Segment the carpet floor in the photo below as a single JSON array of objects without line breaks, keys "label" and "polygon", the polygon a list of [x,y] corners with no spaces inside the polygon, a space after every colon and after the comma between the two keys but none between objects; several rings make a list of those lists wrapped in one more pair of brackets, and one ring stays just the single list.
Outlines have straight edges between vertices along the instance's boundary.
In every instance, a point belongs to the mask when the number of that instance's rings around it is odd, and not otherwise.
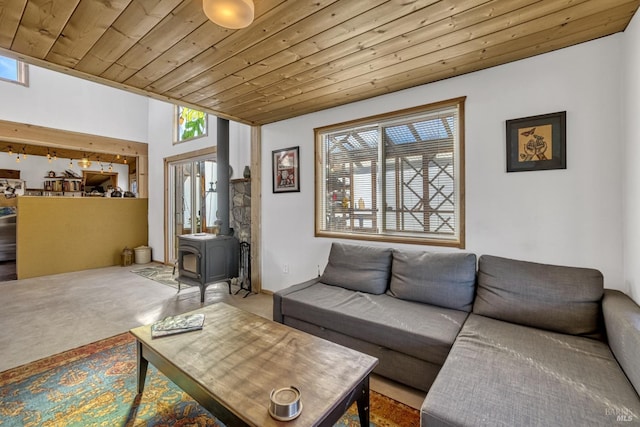
[{"label": "carpet floor", "polygon": [[[0,373],[0,426],[45,426],[199,426],[224,426],[219,421],[150,364],[143,395],[136,395],[136,359],[135,340],[132,335],[126,333],[11,369]],[[419,411],[371,391],[371,427],[392,427],[419,426]],[[360,426],[355,403],[336,425],[342,427]]]}]

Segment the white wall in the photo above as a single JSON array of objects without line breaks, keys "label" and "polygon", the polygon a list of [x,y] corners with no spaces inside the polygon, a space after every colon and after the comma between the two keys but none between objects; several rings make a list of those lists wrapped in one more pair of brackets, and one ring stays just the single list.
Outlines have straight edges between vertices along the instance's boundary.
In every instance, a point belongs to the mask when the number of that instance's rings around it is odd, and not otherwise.
[{"label": "white wall", "polygon": [[[314,165],[313,128],[466,95],[466,250],[478,254],[490,254],[538,262],[598,268],[604,273],[606,287],[624,289],[622,254],[622,151],[620,121],[621,104],[620,73],[622,34],[609,37],[536,57],[392,94],[264,126],[262,130],[263,153],[262,193],[263,267],[263,288],[274,291],[314,276],[325,267],[331,239],[314,238]],[[505,136],[505,120],[567,110],[567,170],[506,173]],[[271,150],[300,145],[301,160],[301,192],[273,194],[271,188]],[[417,250],[448,250],[435,247],[411,246]],[[285,264],[289,266],[289,274],[282,272]]]},{"label": "white wall", "polygon": [[[165,261],[164,256],[164,158],[191,152],[217,145],[217,119],[213,116],[208,116],[208,136],[178,144],[173,145],[173,122],[174,108],[173,104],[155,100],[149,100],[149,127],[148,131],[149,153],[149,246],[151,246],[153,259],[157,261]],[[233,169],[232,179],[241,178],[244,166],[250,164],[250,127],[236,122],[230,122],[229,129],[229,162]]]},{"label": "white wall", "polygon": [[35,66],[29,66],[29,86],[25,87],[14,83],[0,81],[0,119],[5,120],[85,133],[143,142],[147,142],[147,108],[148,98]]},{"label": "white wall", "polygon": [[[148,98],[35,66],[29,66],[29,86],[24,86],[0,80],[0,119],[84,133],[143,142],[147,142]],[[42,188],[45,175],[50,169],[60,173],[69,168],[69,159],[60,158],[49,165],[45,156],[29,156],[19,164],[15,162],[15,155],[10,157],[5,153],[0,153],[0,168],[21,170],[21,178],[25,180],[28,188]],[[114,172],[118,172],[118,183],[123,190],[128,190],[128,166],[113,164]],[[100,170],[99,164],[95,162],[88,170]],[[75,159],[73,170],[82,175]],[[13,150],[20,149],[16,145]]]},{"label": "white wall", "polygon": [[622,92],[624,96],[624,103],[622,119],[622,126],[625,144],[624,149],[624,169],[625,173],[624,182],[624,255],[625,277],[630,294],[640,305],[640,248],[640,169],[638,165],[640,161],[640,22],[640,15],[636,14],[624,34],[624,45],[623,56],[625,60],[623,68],[625,72],[622,81]]}]

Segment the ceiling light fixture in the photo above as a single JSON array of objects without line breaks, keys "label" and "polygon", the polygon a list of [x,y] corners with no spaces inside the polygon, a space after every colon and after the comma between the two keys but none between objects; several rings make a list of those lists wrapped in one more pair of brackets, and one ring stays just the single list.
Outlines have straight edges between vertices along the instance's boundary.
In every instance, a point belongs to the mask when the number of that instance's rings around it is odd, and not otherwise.
[{"label": "ceiling light fixture", "polygon": [[86,155],[78,162],[78,165],[85,169],[86,169],[91,166],[92,162],[90,161]]},{"label": "ceiling light fixture", "polygon": [[253,22],[254,16],[254,5],[252,0],[203,0],[203,9],[207,17],[216,24],[229,29],[239,29],[247,27]]},{"label": "ceiling light fixture", "polygon": [[8,146],[8,155],[12,156],[11,155],[13,154],[12,147],[13,146]]}]

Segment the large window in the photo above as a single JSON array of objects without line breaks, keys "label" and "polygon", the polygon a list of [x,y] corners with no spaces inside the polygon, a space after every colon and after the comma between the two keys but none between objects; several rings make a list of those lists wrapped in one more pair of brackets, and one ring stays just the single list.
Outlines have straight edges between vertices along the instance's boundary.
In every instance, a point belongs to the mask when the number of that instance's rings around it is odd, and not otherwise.
[{"label": "large window", "polygon": [[416,108],[315,129],[316,145],[316,236],[401,242],[464,247],[464,97]]},{"label": "large window", "polygon": [[21,84],[26,86],[28,83],[28,72],[27,65],[21,61],[11,58],[0,56],[0,80],[10,81]]}]

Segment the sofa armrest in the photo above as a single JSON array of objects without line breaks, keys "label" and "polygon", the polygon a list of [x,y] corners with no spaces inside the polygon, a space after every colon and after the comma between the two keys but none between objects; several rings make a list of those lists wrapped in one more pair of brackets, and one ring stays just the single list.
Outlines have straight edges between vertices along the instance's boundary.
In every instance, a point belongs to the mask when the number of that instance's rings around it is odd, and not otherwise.
[{"label": "sofa armrest", "polygon": [[283,323],[283,317],[281,308],[282,306],[282,297],[306,288],[311,286],[320,281],[320,277],[317,277],[310,280],[294,285],[288,287],[279,291],[275,292],[273,295],[273,320],[280,323]]},{"label": "sofa armrest", "polygon": [[605,289],[603,301],[602,305],[605,325],[609,345],[615,357],[638,394],[640,394],[640,363],[638,359],[640,352],[640,307],[629,297],[620,291]]}]

